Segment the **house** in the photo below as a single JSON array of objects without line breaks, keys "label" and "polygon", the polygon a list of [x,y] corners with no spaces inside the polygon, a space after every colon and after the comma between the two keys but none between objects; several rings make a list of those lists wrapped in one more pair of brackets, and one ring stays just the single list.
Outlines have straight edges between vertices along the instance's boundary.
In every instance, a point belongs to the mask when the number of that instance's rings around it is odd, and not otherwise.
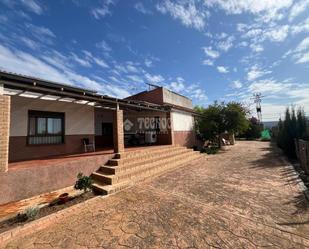
[{"label": "house", "polygon": [[[152,90],[142,92],[124,99],[119,99],[98,94],[97,92],[32,77],[0,71],[0,132],[1,136],[0,151],[0,188],[3,193],[0,198],[0,203],[6,202],[31,196],[40,193],[71,185],[73,177],[80,171],[90,174],[98,168],[98,166],[112,158],[116,153],[120,154],[135,146],[144,147],[164,145],[179,145],[189,147],[195,146],[194,118],[196,114],[193,110],[192,101],[187,98],[162,87],[158,87]],[[85,147],[82,141],[95,144],[95,152],[85,153]]]}]

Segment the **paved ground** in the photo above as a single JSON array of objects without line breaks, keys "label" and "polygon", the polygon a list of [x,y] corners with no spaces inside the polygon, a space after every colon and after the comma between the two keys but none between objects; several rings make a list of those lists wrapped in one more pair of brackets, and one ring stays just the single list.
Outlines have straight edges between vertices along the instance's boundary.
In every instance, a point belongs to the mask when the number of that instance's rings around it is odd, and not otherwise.
[{"label": "paved ground", "polygon": [[214,156],[209,156],[197,164],[178,169],[152,180],[141,184],[104,199],[99,198],[91,202],[87,208],[35,234],[11,243],[7,248],[109,248],[234,248],[309,248],[309,208],[298,186],[291,167],[285,165],[279,152],[271,148],[268,143],[258,142],[239,142],[236,146],[232,147],[227,151]]}]

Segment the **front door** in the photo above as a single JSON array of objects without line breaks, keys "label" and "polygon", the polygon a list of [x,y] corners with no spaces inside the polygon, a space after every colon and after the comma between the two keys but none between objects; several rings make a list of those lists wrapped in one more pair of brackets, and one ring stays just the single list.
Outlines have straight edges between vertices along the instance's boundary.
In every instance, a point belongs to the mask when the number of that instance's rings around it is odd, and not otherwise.
[{"label": "front door", "polygon": [[101,136],[96,136],[96,146],[101,147],[113,147],[113,123],[106,122],[102,122],[101,127]]}]

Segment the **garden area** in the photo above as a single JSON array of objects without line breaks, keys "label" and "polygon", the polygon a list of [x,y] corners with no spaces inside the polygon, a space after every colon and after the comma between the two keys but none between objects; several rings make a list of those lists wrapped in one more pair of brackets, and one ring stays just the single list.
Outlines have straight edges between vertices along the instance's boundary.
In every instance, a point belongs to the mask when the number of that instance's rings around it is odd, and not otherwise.
[{"label": "garden area", "polygon": [[[88,176],[86,176],[79,172],[74,188],[75,190],[79,190],[71,194],[66,192],[62,193],[55,198],[50,198],[46,197],[44,202],[39,204],[35,205],[28,204],[26,208],[14,215],[7,215],[7,217],[2,217],[0,223],[0,234],[6,231],[17,227],[57,212],[80,203],[82,203],[96,196],[91,190],[92,188],[92,179]],[[10,203],[6,205],[8,209],[13,205],[21,205],[19,204]]]}]

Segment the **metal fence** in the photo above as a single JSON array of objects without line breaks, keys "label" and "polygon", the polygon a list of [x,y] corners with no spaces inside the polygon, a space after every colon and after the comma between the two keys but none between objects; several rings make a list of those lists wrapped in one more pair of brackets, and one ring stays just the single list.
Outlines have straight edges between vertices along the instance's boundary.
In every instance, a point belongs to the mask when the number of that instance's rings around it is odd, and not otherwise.
[{"label": "metal fence", "polygon": [[300,165],[304,171],[305,173],[309,175],[309,142],[304,140],[295,140],[295,145],[297,158],[299,159]]}]

